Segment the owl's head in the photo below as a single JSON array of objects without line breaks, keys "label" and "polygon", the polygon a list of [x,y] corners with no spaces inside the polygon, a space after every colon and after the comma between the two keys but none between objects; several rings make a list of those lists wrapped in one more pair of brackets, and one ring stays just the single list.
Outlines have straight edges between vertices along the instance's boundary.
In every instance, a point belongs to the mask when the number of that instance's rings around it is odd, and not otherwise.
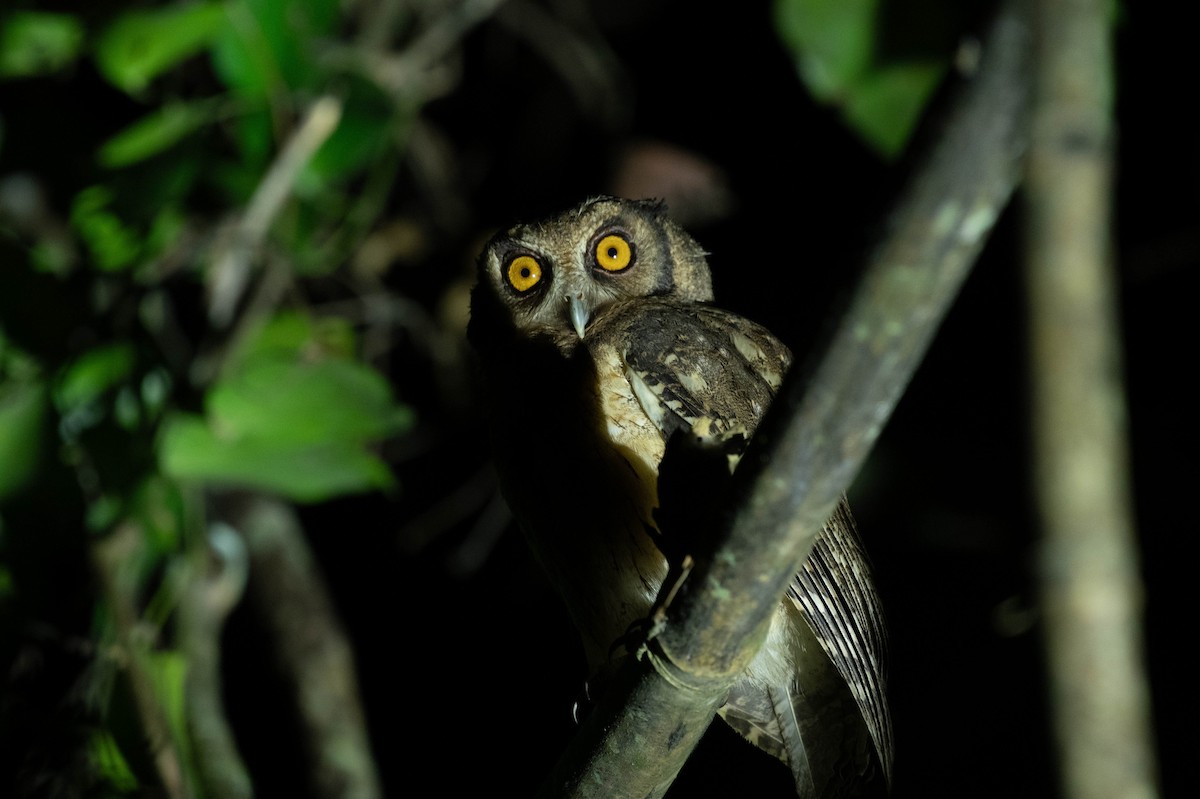
[{"label": "owl's head", "polygon": [[586,336],[589,323],[610,306],[625,301],[652,296],[666,296],[693,301],[712,301],[711,277],[703,249],[667,216],[665,205],[656,201],[631,201],[602,196],[540,223],[517,225],[493,237],[479,258],[479,281],[472,298],[472,318],[489,310],[502,312],[519,334],[550,337],[563,348],[570,348]]}]

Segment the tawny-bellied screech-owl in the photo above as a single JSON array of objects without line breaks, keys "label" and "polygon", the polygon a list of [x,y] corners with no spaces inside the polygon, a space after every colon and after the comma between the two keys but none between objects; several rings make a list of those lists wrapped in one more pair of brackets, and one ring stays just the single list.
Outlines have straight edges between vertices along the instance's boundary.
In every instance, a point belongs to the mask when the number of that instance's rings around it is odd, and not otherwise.
[{"label": "tawny-bellied screech-owl", "polygon": [[[469,331],[487,382],[495,459],[503,493],[578,628],[593,673],[607,666],[616,642],[649,613],[668,571],[668,563],[658,530],[659,470],[671,433],[682,428],[696,436],[743,443],[757,425],[790,364],[790,351],[763,327],[714,306],[707,255],[691,237],[668,219],[662,203],[597,198],[541,223],[516,226],[495,236],[480,256]],[[782,597],[763,648],[732,689],[719,713],[744,737],[791,766],[800,797],[845,796],[887,785],[891,761],[891,730],[885,695],[883,626],[877,597],[849,512],[843,503],[821,533],[810,557]],[[666,529],[668,541],[681,531]]]}]

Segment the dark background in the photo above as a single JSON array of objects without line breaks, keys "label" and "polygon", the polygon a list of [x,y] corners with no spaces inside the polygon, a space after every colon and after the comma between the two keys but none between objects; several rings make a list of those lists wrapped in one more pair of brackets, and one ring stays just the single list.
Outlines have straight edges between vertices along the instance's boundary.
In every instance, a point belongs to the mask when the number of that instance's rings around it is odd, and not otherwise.
[{"label": "dark background", "polygon": [[[460,85],[425,111],[453,154],[455,222],[440,224],[427,188],[399,185],[392,200],[397,214],[425,215],[432,242],[423,268],[390,272],[390,286],[435,313],[490,231],[610,190],[627,148],[649,141],[673,143],[721,170],[732,201],[729,212],[693,230],[711,256],[718,302],[768,325],[803,357],[849,289],[907,167],[882,161],[843,126],[836,112],[811,101],[771,26],[768,4],[594,3],[595,31],[613,50],[608,94],[586,108],[545,62],[501,24],[487,21],[465,40]],[[895,796],[1048,796],[1057,793],[1035,589],[1037,521],[1031,498],[1020,200],[1007,211],[850,495],[875,567],[891,630],[891,684],[896,741]],[[448,377],[417,340],[401,336],[391,357],[397,395],[419,412],[419,430],[387,452],[402,483],[398,497],[355,497],[304,508],[304,521],[354,645],[376,754],[389,794],[532,794],[572,734],[571,707],[586,677],[582,653],[566,615],[528,555],[515,527],[498,522],[479,401],[461,370]],[[1117,256],[1136,508],[1145,581],[1147,653],[1165,794],[1179,793],[1195,743],[1193,673],[1181,642],[1192,608],[1182,588],[1191,574],[1178,545],[1196,529],[1179,511],[1185,492],[1185,382],[1194,337],[1185,321],[1200,249],[1200,164],[1194,134],[1178,117],[1195,72],[1190,31],[1159,4],[1128,4],[1117,27]],[[228,710],[262,796],[303,795],[294,727],[252,616],[238,610],[226,631]],[[64,150],[81,128],[113,131],[132,111],[85,76],[63,97],[17,85],[2,102],[9,127],[35,122],[45,127],[44,153],[0,150],[0,166],[34,168],[52,182],[87,155]],[[790,796],[788,772],[716,723],[670,794],[674,796]],[[951,47],[966,18],[929,24],[928,47]],[[923,28],[918,17],[890,23]]]}]

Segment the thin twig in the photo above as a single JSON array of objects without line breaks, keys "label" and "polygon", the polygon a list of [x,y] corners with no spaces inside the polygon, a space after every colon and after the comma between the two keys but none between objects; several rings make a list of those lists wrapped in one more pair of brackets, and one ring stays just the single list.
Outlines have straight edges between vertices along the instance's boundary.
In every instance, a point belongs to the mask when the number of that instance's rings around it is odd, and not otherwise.
[{"label": "thin twig", "polygon": [[163,789],[170,799],[191,799],[194,794],[164,707],[156,690],[148,659],[151,641],[138,609],[138,569],[144,545],[144,530],[133,522],[124,522],[92,546],[92,559],[106,599],[113,615],[119,644],[127,657],[124,665],[129,678],[136,707]]},{"label": "thin twig", "polygon": [[342,109],[342,102],[331,94],[317,99],[310,107],[303,121],[289,140],[257,188],[246,210],[214,259],[210,292],[209,317],[214,326],[223,327],[228,325],[249,280],[251,265],[272,224],[290,193],[298,175],[319,148],[335,130],[340,120]]},{"label": "thin twig", "polygon": [[1028,25],[1020,2],[1006,4],[984,43],[980,67],[951,110],[944,127],[898,203],[886,240],[874,253],[852,303],[813,374],[790,374],[774,407],[764,419],[737,472],[741,498],[732,529],[712,557],[700,557],[678,600],[667,608],[667,624],[649,644],[650,657],[622,668],[617,689],[606,693],[542,788],[542,796],[605,797],[661,797],[703,732],[730,684],[756,651],[768,619],[833,508],[861,466],[1019,179],[1026,137]]},{"label": "thin twig", "polygon": [[1112,111],[1113,78],[1111,4],[1102,0],[1043,0],[1039,3],[1037,91],[1029,162],[1027,263],[1037,492],[1045,531],[1041,563],[1042,591],[1050,681],[1065,796],[1075,799],[1145,799],[1158,794],[1140,621],[1142,598],[1131,501],[1111,243],[1113,130]]},{"label": "thin twig", "polygon": [[323,55],[324,63],[359,70],[383,90],[404,103],[415,95],[427,100],[450,89],[455,81],[446,69],[446,62],[469,32],[492,15],[507,0],[461,0],[447,4],[448,8],[431,16],[431,20],[402,51],[394,54],[381,50],[358,47],[330,46]]}]

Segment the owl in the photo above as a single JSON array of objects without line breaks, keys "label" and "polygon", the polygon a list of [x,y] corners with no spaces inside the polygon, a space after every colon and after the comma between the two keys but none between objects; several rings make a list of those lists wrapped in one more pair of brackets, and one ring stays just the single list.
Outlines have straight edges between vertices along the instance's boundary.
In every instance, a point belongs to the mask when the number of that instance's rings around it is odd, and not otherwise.
[{"label": "owl", "polygon": [[[560,594],[579,633],[593,674],[610,669],[624,636],[649,614],[674,559],[691,550],[688,520],[703,519],[721,493],[709,467],[687,472],[692,459],[675,456],[677,437],[712,444],[727,475],[781,383],[792,358],[787,347],[758,324],[715,306],[705,250],[669,218],[662,203],[599,197],[541,223],[517,225],[494,236],[479,257],[468,335],[478,355],[486,388],[493,450],[502,491],[549,580]],[[790,766],[801,797],[848,796],[878,791],[890,782],[891,730],[885,695],[883,624],[877,594],[848,509],[843,502],[817,539],[813,552],[781,599],[762,649],[733,686],[719,713],[742,736]],[[668,524],[662,512],[675,507]]]}]

